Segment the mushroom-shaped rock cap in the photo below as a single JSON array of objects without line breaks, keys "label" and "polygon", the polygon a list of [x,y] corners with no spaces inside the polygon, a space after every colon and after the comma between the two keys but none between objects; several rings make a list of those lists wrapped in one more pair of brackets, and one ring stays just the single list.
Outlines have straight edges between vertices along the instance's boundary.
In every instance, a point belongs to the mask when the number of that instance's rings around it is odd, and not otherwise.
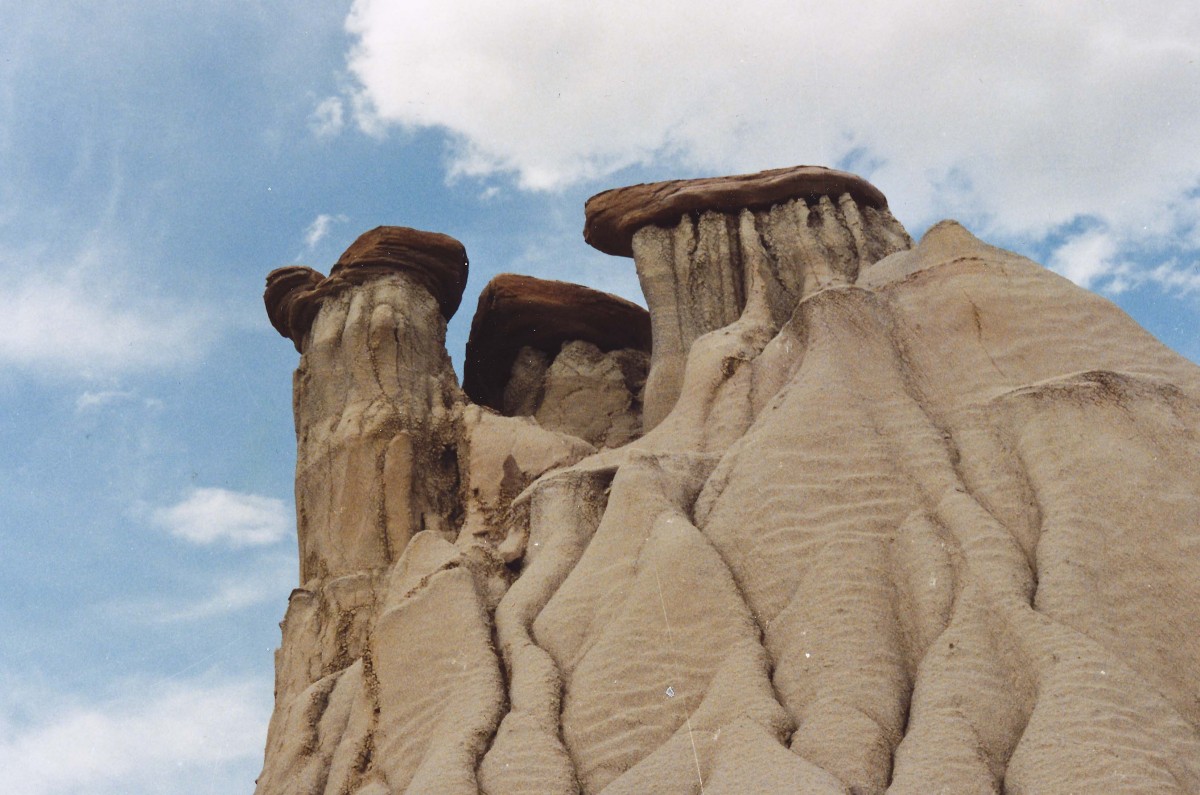
[{"label": "mushroom-shaped rock cap", "polygon": [[513,274],[501,274],[492,279],[481,293],[466,349],[463,389],[474,403],[502,409],[503,393],[518,352],[527,345],[555,356],[564,342],[575,340],[590,342],[605,351],[632,348],[649,352],[651,344],[650,314],[640,306],[619,297],[576,284]]},{"label": "mushroom-shaped rock cap", "polygon": [[466,253],[462,244],[447,235],[401,227],[381,226],[363,234],[346,250],[332,269],[328,278],[311,268],[303,266],[287,266],[273,270],[268,276],[263,298],[271,324],[282,336],[292,339],[298,351],[318,312],[324,297],[382,272],[401,271],[412,275],[436,299],[444,319],[449,320],[458,308],[467,279],[468,265]]},{"label": "mushroom-shaped rock cap", "polygon": [[301,350],[301,341],[310,328],[320,306],[320,298],[326,293],[325,284],[328,280],[320,272],[305,266],[284,266],[268,273],[263,299],[270,322],[281,335],[292,340],[298,352]]},{"label": "mushroom-shaped rock cap", "polygon": [[363,234],[345,251],[331,270],[330,277],[341,277],[353,282],[360,273],[381,269],[401,270],[416,276],[438,301],[443,317],[449,320],[458,309],[467,280],[468,261],[465,249],[461,243],[448,235],[402,227],[380,226]]},{"label": "mushroom-shaped rock cap", "polygon": [[295,329],[308,324],[294,316],[299,312],[298,299],[314,289],[324,280],[324,276],[314,269],[304,266],[286,266],[271,271],[267,278],[263,299],[271,324],[282,336],[291,338]]},{"label": "mushroom-shaped rock cap", "polygon": [[635,232],[648,225],[674,226],[685,214],[709,211],[734,212],[744,208],[764,208],[797,198],[838,197],[848,192],[859,204],[882,209],[887,207],[886,198],[878,189],[862,178],[849,173],[816,166],[798,166],[758,172],[754,174],[641,184],[602,192],[586,201],[584,239],[592,246],[605,253],[621,256],[632,256],[632,239]]}]

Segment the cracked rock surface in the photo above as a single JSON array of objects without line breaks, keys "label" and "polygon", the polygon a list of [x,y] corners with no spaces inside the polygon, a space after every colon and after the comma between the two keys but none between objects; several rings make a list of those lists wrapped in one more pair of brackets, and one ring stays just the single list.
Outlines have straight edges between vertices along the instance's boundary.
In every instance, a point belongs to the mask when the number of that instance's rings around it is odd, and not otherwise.
[{"label": "cracked rock surface", "polygon": [[786,195],[663,216],[628,231],[654,328],[642,428],[618,438],[571,414],[587,384],[628,382],[624,369],[593,341],[570,341],[550,355],[528,344],[514,349],[498,407],[474,403],[459,388],[444,348],[445,294],[410,267],[376,266],[337,286],[302,268],[276,270],[267,291],[268,310],[302,351],[296,378],[297,496],[303,580],[290,599],[277,658],[276,701],[258,795],[386,795],[404,793],[1200,793],[1200,369],[1168,350],[1113,305],[1021,257],[984,244],[954,222],[939,223],[914,247],[881,198],[833,179],[820,195]]}]

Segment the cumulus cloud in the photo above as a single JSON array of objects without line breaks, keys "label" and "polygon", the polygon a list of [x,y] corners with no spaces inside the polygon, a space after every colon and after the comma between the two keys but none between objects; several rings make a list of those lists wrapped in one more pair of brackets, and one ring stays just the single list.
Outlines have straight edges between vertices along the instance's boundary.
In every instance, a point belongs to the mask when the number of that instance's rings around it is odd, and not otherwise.
[{"label": "cumulus cloud", "polygon": [[120,276],[121,252],[95,245],[60,257],[45,253],[0,251],[0,316],[0,365],[71,377],[91,378],[118,373],[163,369],[196,360],[213,338],[211,318],[200,308],[157,297],[152,290],[136,289]]},{"label": "cumulus cloud", "polygon": [[235,547],[268,545],[281,540],[290,530],[290,515],[281,499],[237,492],[219,488],[193,488],[179,504],[154,510],[151,515],[152,521],[175,536],[192,543],[202,545],[225,543]]},{"label": "cumulus cloud", "polygon": [[269,713],[270,682],[255,681],[210,682],[195,681],[165,684],[130,683],[121,698],[92,702],[73,701],[53,693],[7,692],[0,702],[0,791],[29,795],[65,795],[82,792],[91,795],[147,795],[249,792],[260,761]]},{"label": "cumulus cloud", "polygon": [[345,124],[345,114],[343,101],[339,97],[333,96],[324,99],[317,105],[309,119],[310,130],[319,138],[332,138],[340,134]]},{"label": "cumulus cloud", "polygon": [[[525,0],[497,5],[474,0],[355,0],[345,25],[356,41],[348,56],[360,124],[442,128],[452,140],[451,175],[511,174],[526,189],[553,189],[650,162],[689,172],[727,173],[801,163],[836,165],[863,173],[886,192],[897,215],[914,226],[948,215],[961,218],[983,233],[1009,240],[1039,240],[1084,217],[1105,228],[1118,245],[1168,232],[1164,219],[1195,234],[1200,214],[1195,195],[1200,175],[1200,6],[1169,2],[1018,7],[975,0],[950,5],[888,0],[851,4],[800,4],[778,0],[739,4],[700,0],[685,7],[663,0],[620,0],[598,5],[554,4]],[[1079,260],[1091,237],[1060,256],[1086,279],[1098,277]]]}]

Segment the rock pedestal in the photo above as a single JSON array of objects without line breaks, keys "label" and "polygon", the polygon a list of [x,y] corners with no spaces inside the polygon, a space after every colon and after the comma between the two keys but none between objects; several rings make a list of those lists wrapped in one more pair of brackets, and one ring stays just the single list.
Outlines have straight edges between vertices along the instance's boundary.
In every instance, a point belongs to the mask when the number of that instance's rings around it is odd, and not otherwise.
[{"label": "rock pedestal", "polygon": [[507,416],[534,416],[542,427],[576,436],[598,447],[616,447],[638,438],[642,432],[641,404],[651,343],[650,317],[646,310],[626,300],[579,285],[512,274],[502,274],[494,278],[481,293],[466,350],[464,389],[473,402],[496,409]]},{"label": "rock pedestal", "polygon": [[586,202],[585,240],[603,252],[633,257],[653,321],[653,355],[645,399],[644,422],[647,430],[658,424],[678,400],[688,350],[698,337],[736,322],[757,293],[770,323],[777,328],[790,317],[798,301],[820,289],[853,283],[861,268],[911,245],[910,237],[890,213],[883,193],[858,176],[823,168],[804,166],[739,176],[645,184],[603,192]]},{"label": "rock pedestal", "polygon": [[431,529],[453,539],[457,510],[453,497],[458,476],[452,408],[461,398],[444,342],[446,321],[457,307],[466,281],[467,259],[462,245],[444,235],[397,227],[380,227],[361,236],[334,266],[328,279],[310,268],[288,267],[271,272],[264,298],[272,324],[303,353],[294,377],[294,407],[297,431],[296,498],[302,582],[393,564],[415,532]]}]

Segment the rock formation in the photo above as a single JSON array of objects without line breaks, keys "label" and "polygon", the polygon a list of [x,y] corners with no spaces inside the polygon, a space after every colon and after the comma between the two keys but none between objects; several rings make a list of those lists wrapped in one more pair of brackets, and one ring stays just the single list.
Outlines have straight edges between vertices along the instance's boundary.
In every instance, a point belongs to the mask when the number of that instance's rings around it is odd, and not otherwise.
[{"label": "rock formation", "polygon": [[542,427],[569,433],[599,446],[615,448],[641,435],[641,404],[651,344],[651,323],[647,311],[628,301],[579,285],[504,273],[494,278],[482,291],[466,349],[463,388],[469,400],[511,416],[535,416]]},{"label": "rock formation", "polygon": [[[802,167],[741,177],[639,186],[604,193],[588,202],[587,239],[606,252],[633,256],[648,301],[653,339],[641,418],[628,364],[645,350],[584,311],[524,314],[518,307],[606,304],[591,293],[508,275],[488,286],[473,328],[464,395],[444,353],[445,319],[455,308],[467,268],[462,248],[443,235],[387,228],[364,235],[326,279],[310,269],[282,268],[268,277],[267,314],[303,354],[296,374],[297,498],[303,581],[288,603],[260,795],[385,795],[389,793],[1200,793],[1200,369],[1165,348],[1114,306],[1021,257],[984,244],[952,221],[934,226],[914,248],[878,190],[853,175]],[[577,419],[568,393],[616,395],[619,380],[629,405]]]}]

